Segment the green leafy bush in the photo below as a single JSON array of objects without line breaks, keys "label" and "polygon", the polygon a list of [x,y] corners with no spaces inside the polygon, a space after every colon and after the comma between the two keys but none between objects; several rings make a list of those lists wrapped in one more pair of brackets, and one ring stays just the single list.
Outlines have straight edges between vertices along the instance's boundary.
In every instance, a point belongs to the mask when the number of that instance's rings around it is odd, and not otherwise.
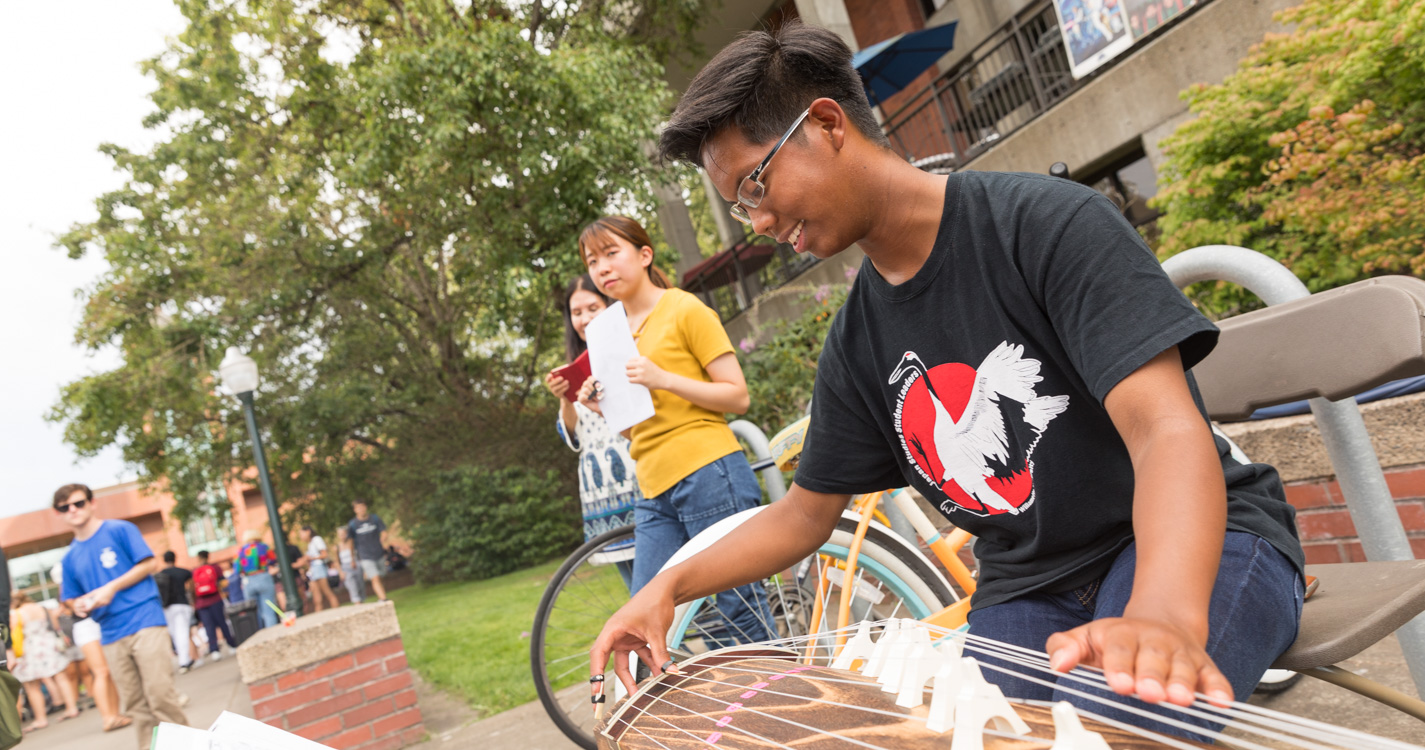
[{"label": "green leafy bush", "polygon": [[483,579],[520,570],[569,552],[582,542],[582,526],[578,502],[562,491],[556,474],[517,467],[494,470],[476,466],[468,466],[438,474],[432,495],[413,505],[419,520],[412,528],[412,566],[420,583]]},{"label": "green leafy bush", "polygon": [[748,384],[751,405],[745,418],[767,431],[770,437],[787,425],[804,416],[811,399],[818,359],[832,321],[846,299],[848,287],[825,285],[807,295],[808,306],[800,316],[767,327],[741,342],[743,368]]},{"label": "green leafy bush", "polygon": [[[1183,94],[1196,116],[1164,141],[1163,189],[1152,203],[1163,212],[1161,258],[1204,244],[1235,244],[1263,252],[1291,268],[1313,292],[1387,272],[1425,275],[1425,83],[1425,4],[1392,0],[1308,0],[1277,15],[1279,20],[1295,27],[1290,33],[1269,34],[1221,85],[1193,87]],[[1240,288],[1219,283],[1196,286],[1190,293],[1208,313],[1223,317],[1261,304]]]}]

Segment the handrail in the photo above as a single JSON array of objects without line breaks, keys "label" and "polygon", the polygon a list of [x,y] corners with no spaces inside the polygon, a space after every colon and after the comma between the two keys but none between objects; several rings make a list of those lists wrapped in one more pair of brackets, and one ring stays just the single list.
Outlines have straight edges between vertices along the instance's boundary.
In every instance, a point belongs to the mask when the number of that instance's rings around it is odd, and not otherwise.
[{"label": "handrail", "polygon": [[[748,443],[755,457],[760,461],[772,459],[768,438],[763,431],[752,422],[745,420],[736,420],[728,424],[734,434]],[[775,502],[786,494],[786,485],[780,470],[774,463],[761,471],[770,501]]]}]

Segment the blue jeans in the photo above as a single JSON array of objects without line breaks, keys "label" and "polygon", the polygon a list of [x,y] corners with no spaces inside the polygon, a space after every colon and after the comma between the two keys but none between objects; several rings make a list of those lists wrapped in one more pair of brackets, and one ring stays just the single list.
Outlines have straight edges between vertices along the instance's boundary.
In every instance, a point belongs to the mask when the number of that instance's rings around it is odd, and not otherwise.
[{"label": "blue jeans", "polygon": [[[1269,665],[1294,642],[1298,630],[1304,594],[1303,581],[1290,561],[1267,542],[1253,534],[1228,531],[1225,538],[1222,558],[1210,602],[1207,653],[1231,684],[1236,700],[1246,700]],[[1035,593],[970,612],[968,619],[971,633],[1042,652],[1050,635],[1099,619],[1122,616],[1131,593],[1136,559],[1136,543],[1123,550],[1103,577],[1080,589],[1056,594]],[[1164,733],[1211,743],[1211,738],[1155,722],[1045,686],[1024,681],[989,668],[984,670],[985,679],[999,685],[1007,696],[1046,701],[1066,700],[1087,711]],[[1222,725],[1140,703],[1154,712],[1217,732]],[[1060,686],[1106,697],[1121,704],[1129,701],[1113,693],[1061,678]],[[1017,667],[967,648],[978,661]],[[1052,679],[1040,672],[1039,679]]]},{"label": "blue jeans", "polygon": [[[635,501],[635,554],[631,590],[635,594],[650,581],[673,554],[694,536],[723,518],[760,505],[761,490],[744,455],[738,452],[723,457],[693,472],[669,490],[653,498],[641,498]],[[743,643],[766,640],[776,637],[761,624],[773,622],[761,584],[748,584],[716,597],[717,608],[734,634],[735,641]]]},{"label": "blue jeans", "polygon": [[274,578],[270,573],[262,572],[244,576],[244,598],[258,600],[257,610],[259,621],[262,628],[272,627],[279,623],[279,618],[275,609],[276,603],[276,591]]}]

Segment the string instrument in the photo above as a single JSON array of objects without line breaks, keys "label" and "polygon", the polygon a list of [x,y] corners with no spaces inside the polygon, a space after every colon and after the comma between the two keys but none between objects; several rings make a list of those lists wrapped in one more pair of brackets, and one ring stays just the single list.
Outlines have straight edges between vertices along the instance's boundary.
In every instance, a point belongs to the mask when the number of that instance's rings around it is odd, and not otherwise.
[{"label": "string instrument", "polygon": [[[1139,701],[1101,698],[1094,690],[1105,686],[1101,672],[1080,668],[1066,675],[1051,672],[1044,654],[911,620],[888,620],[810,636],[710,651],[680,663],[677,670],[646,680],[635,693],[620,702],[595,731],[600,750],[651,750],[775,748],[898,750],[931,747],[964,750],[1197,750],[1213,746],[1149,730],[1093,712],[1095,704],[1147,716],[1162,725],[1174,725],[1227,747],[1402,750],[1413,746],[1237,702],[1226,708],[1212,707],[1203,699],[1191,707],[1151,707]],[[1032,681],[1052,681],[1089,710],[1068,704],[1009,700],[983,675],[993,669]],[[1200,717],[1232,727],[1229,735],[1182,721]]]}]

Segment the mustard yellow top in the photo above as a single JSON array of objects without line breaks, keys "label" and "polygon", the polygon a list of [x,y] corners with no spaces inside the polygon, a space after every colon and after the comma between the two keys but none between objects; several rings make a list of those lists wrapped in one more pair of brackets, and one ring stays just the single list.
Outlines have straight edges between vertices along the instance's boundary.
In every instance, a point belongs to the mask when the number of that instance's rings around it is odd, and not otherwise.
[{"label": "mustard yellow top", "polygon": [[[655,416],[632,427],[630,455],[636,462],[636,474],[643,496],[652,498],[667,491],[695,471],[722,457],[742,450],[722,414],[694,404],[666,390],[651,390]],[[717,315],[694,295],[675,288],[666,290],[634,335],[639,352],[667,372],[705,382],[713,382],[704,368],[718,356],[735,351]]]}]

